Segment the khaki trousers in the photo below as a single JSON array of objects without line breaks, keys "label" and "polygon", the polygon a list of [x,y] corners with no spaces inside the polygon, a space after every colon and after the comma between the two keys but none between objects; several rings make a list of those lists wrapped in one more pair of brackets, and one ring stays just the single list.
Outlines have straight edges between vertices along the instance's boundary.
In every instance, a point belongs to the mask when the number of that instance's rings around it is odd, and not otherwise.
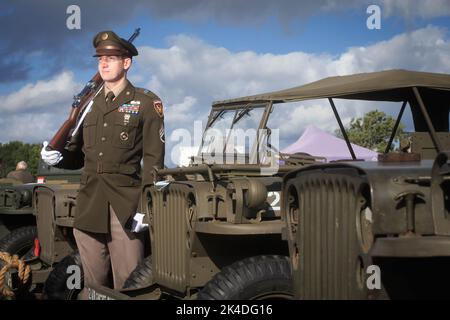
[{"label": "khaki trousers", "polygon": [[[84,280],[85,288],[91,285],[96,285],[109,286],[108,276],[111,268],[114,282],[114,289],[121,289],[129,275],[143,258],[144,252],[143,233],[137,234],[127,229],[124,229],[117,218],[113,209],[110,204],[109,208],[110,212],[110,234],[95,233],[84,231],[74,228],[73,232],[80,254],[84,275]],[[88,294],[87,290],[83,290],[81,295],[82,299],[88,299]]]}]

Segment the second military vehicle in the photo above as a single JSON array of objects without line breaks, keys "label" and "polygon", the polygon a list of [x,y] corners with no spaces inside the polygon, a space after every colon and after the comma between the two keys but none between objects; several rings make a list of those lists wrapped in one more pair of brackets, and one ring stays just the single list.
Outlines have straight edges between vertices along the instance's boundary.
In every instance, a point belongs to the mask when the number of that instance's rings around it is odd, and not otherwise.
[{"label": "second military vehicle", "polygon": [[[75,252],[76,248],[71,229],[75,201],[80,179],[80,170],[65,170],[48,166],[41,161],[38,168],[37,183],[4,185],[0,187],[0,217],[2,224],[9,228],[0,242],[0,251],[18,255],[31,267],[32,273],[31,282],[32,280],[31,291],[40,294],[47,279],[49,280],[47,287],[50,286],[50,295],[61,296],[61,289],[56,290],[55,287],[59,286],[67,277],[66,273],[55,272],[58,284],[54,284],[55,275],[48,278],[56,264],[68,256],[63,263],[69,265],[79,264],[79,259]],[[42,210],[42,205],[47,199],[52,204]],[[42,194],[51,194],[48,198],[36,196]],[[62,268],[61,264],[58,270]]]},{"label": "second military vehicle", "polygon": [[[450,282],[450,277],[447,270],[450,265],[449,164],[450,137],[449,128],[450,94],[450,75],[400,70],[392,70],[380,72],[328,78],[290,91],[290,97],[297,100],[327,98],[333,107],[333,100],[364,100],[379,103],[387,101],[398,103],[398,117],[387,148],[378,158],[378,162],[347,162],[316,165],[293,171],[284,177],[283,198],[282,204],[286,222],[286,232],[294,274],[296,297],[302,299],[371,299],[380,298],[403,299],[450,298],[447,287]],[[407,106],[410,112],[414,129],[400,145],[401,152],[391,152],[390,145]],[[276,99],[284,93],[273,93],[272,98]]]}]

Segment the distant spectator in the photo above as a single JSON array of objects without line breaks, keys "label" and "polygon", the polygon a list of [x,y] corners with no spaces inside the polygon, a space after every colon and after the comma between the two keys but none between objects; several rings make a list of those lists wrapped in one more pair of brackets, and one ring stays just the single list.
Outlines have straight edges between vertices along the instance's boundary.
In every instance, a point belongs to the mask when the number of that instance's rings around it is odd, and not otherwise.
[{"label": "distant spectator", "polygon": [[25,161],[19,161],[16,166],[16,170],[12,171],[7,174],[7,178],[15,179],[20,181],[23,183],[30,183],[35,181],[34,177],[31,174],[27,169],[28,165]]}]

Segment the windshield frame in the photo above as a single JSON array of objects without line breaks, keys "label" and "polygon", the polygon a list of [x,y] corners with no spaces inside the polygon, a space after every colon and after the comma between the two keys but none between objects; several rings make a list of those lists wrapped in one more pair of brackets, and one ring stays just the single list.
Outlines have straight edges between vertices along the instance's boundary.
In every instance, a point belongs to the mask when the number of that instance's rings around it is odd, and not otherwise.
[{"label": "windshield frame", "polygon": [[[213,105],[209,114],[207,124],[203,131],[201,143],[199,147],[198,154],[199,157],[208,153],[203,152],[205,141],[207,131],[211,128],[225,111],[234,111],[233,119],[232,119],[230,128],[225,129],[230,131],[226,135],[224,147],[222,151],[224,154],[230,138],[231,132],[235,125],[241,121],[249,111],[256,109],[262,109],[264,110],[259,120],[257,130],[266,129],[266,125],[273,106],[272,102],[265,101],[263,102],[249,102],[232,105]],[[249,155],[250,163],[255,159],[256,159],[255,154],[259,149],[259,139],[255,139],[256,144],[248,147],[251,152]]]}]

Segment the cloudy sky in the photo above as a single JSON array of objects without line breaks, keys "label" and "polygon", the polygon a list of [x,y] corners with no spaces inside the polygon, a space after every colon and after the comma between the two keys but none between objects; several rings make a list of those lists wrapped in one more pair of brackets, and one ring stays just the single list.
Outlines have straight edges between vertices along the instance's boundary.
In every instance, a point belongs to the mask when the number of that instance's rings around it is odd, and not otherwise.
[{"label": "cloudy sky", "polygon": [[[167,148],[166,163],[172,165],[171,152],[177,141],[170,136],[178,129],[193,130],[195,120],[204,120],[213,101],[286,88],[303,84],[329,76],[376,71],[395,68],[424,71],[450,73],[450,0],[320,0],[316,1],[290,0],[281,1],[265,0],[164,0],[132,1],[126,4],[104,0],[97,1],[1,0],[0,5],[0,123],[0,143],[16,140],[37,143],[50,139],[68,115],[72,97],[96,71],[96,62],[92,55],[92,38],[99,31],[111,29],[126,39],[137,27],[141,27],[141,35],[134,41],[140,53],[133,64],[129,77],[136,86],[148,88],[162,97],[165,109]],[[280,128],[281,148],[296,140],[308,124],[314,124],[331,132],[337,126],[328,105],[319,100],[276,110],[270,122],[271,128]],[[338,105],[346,122],[370,109],[379,108],[396,114],[398,110],[386,106],[360,105],[351,103],[346,106]],[[366,22],[371,15],[366,9],[373,4],[378,5],[381,11],[381,29],[369,29]],[[75,3],[80,9],[80,29],[67,29],[67,20],[71,15],[66,9]]]}]

